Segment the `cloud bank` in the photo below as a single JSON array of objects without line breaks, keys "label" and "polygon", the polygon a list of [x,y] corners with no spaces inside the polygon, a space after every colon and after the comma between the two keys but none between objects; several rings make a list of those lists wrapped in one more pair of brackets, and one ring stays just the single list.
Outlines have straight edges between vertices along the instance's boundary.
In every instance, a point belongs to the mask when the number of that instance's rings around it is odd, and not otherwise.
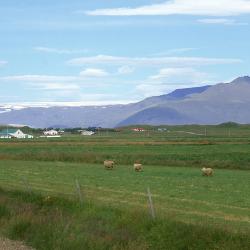
[{"label": "cloud bank", "polygon": [[102,69],[92,68],[88,68],[80,72],[80,76],[85,77],[104,77],[109,75],[109,73]]},{"label": "cloud bank", "polygon": [[188,66],[214,65],[223,64],[230,64],[239,63],[243,62],[239,59],[225,58],[217,58],[195,57],[123,57],[104,55],[99,55],[97,56],[76,58],[72,59],[67,62],[69,65],[80,66],[95,64],[96,65],[104,65],[102,64],[111,65],[116,65],[139,66],[150,66],[148,67],[157,66],[171,66],[171,67],[175,66],[179,67]]},{"label": "cloud bank", "polygon": [[34,47],[33,49],[40,52],[47,53],[64,54],[74,54],[87,53],[88,51],[87,49],[79,50],[62,49],[54,48],[39,46],[38,47]]},{"label": "cloud bank", "polygon": [[238,22],[237,21],[233,19],[219,18],[205,18],[207,19],[202,19],[198,20],[198,22],[206,24],[219,24],[224,25],[235,26],[235,25],[237,26],[248,25],[248,23]]},{"label": "cloud bank", "polygon": [[97,16],[129,16],[162,15],[178,15],[213,16],[232,16],[244,14],[250,14],[250,0],[187,0],[172,0],[170,1],[166,1],[162,3],[158,4],[147,5],[134,8],[120,8],[102,9],[98,9],[91,11],[84,12],[88,15]]},{"label": "cloud bank", "polygon": [[0,59],[0,67],[6,65],[7,63],[7,61],[1,61]]}]

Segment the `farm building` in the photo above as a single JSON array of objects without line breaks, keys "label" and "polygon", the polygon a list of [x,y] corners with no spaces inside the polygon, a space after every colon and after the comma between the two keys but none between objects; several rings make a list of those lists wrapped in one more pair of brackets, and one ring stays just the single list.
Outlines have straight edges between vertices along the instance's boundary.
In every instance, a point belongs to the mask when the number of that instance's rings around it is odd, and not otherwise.
[{"label": "farm building", "polygon": [[0,132],[0,138],[9,139],[7,138],[11,138],[26,139],[24,138],[28,139],[33,138],[33,135],[25,134],[19,129],[15,129],[11,128],[9,129],[5,129],[1,131]]},{"label": "farm building", "polygon": [[135,132],[144,132],[146,130],[142,128],[132,128],[131,130]]},{"label": "farm building", "polygon": [[166,128],[158,128],[157,130],[160,132],[168,131],[168,129]]},{"label": "farm building", "polygon": [[58,131],[54,130],[47,130],[49,131],[45,131],[42,133],[46,136],[57,136],[58,135]]},{"label": "farm building", "polygon": [[95,132],[86,130],[82,130],[84,131],[81,131],[81,135],[86,136],[90,136],[94,134],[95,134]]}]

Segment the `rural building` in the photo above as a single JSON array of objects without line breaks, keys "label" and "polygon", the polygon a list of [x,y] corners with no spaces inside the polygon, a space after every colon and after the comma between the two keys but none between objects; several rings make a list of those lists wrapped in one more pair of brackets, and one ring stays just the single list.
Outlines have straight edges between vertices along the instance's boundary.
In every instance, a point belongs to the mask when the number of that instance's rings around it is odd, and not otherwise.
[{"label": "rural building", "polygon": [[81,135],[86,136],[90,136],[94,134],[95,134],[95,132],[86,130],[82,130],[84,131],[81,131]]},{"label": "rural building", "polygon": [[58,131],[54,130],[47,130],[49,131],[45,131],[42,133],[46,136],[57,136],[58,135]]},{"label": "rural building", "polygon": [[137,132],[144,132],[146,130],[142,128],[132,128],[132,131]]},{"label": "rural building", "polygon": [[8,139],[9,138],[27,139],[33,138],[33,135],[25,134],[19,129],[8,128],[10,129],[5,129],[1,131],[0,132],[0,138]]},{"label": "rural building", "polygon": [[158,128],[157,130],[160,132],[168,131],[168,129],[166,128]]}]

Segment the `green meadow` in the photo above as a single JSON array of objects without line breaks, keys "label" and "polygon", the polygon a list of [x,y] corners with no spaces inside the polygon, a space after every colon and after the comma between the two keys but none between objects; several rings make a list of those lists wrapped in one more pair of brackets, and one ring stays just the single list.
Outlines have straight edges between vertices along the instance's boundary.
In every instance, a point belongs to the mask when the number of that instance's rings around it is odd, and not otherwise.
[{"label": "green meadow", "polygon": [[[249,126],[236,127],[194,126],[170,127],[168,132],[159,132],[152,129],[142,133],[133,133],[128,130],[117,132],[103,132],[91,137],[82,137],[75,135],[66,135],[61,138],[48,139],[40,138],[26,141],[0,140],[0,234],[7,237],[24,241],[37,249],[249,249],[250,243],[250,133]],[[200,169],[205,166],[214,167],[215,173],[213,177],[202,177]],[[147,188],[151,190],[156,219],[151,218],[148,201]],[[115,169],[110,171],[104,169],[103,164],[104,159],[114,159],[116,163]],[[133,171],[133,164],[136,160],[143,163],[144,171],[139,173]],[[76,182],[81,186],[78,190]]]}]

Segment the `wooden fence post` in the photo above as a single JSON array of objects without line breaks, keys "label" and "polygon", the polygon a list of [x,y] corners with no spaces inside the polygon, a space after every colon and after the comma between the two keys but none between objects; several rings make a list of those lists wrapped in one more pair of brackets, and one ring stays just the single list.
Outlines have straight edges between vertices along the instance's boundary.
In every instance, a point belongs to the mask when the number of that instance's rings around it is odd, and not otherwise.
[{"label": "wooden fence post", "polygon": [[82,194],[81,192],[81,188],[79,183],[77,179],[76,178],[75,184],[76,182],[76,189],[79,199],[79,200],[82,205],[83,201]]},{"label": "wooden fence post", "polygon": [[148,199],[150,212],[152,219],[155,219],[156,215],[155,217],[155,211],[153,203],[152,198],[151,192],[149,187],[148,186],[147,191]]}]

